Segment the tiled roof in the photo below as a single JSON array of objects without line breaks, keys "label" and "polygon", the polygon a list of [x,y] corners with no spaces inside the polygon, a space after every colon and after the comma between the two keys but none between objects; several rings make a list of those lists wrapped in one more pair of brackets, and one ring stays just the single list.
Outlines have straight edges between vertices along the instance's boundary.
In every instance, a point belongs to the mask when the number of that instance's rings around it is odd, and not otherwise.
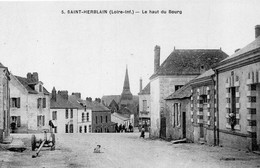
[{"label": "tiled roof", "polygon": [[[105,105],[109,106],[111,103],[113,99],[117,104],[119,104],[121,96],[122,95],[106,95],[102,97],[101,100],[104,101]],[[139,102],[139,96],[135,95],[133,95],[133,100],[134,104],[138,104]]]},{"label": "tiled roof", "polygon": [[221,50],[219,49],[176,49],[170,54],[166,60],[162,63],[157,71],[152,75],[150,79],[151,79],[157,76],[163,75],[199,75],[201,66],[203,66],[205,70],[209,69],[214,65],[224,59],[228,57],[228,55]]},{"label": "tiled roof", "polygon": [[175,92],[166,98],[166,100],[178,99],[187,98],[191,96],[191,87],[190,85],[191,81],[189,82]]},{"label": "tiled roof", "polygon": [[150,94],[150,81],[145,87],[142,91],[141,89],[141,93],[140,91],[139,95],[147,94]]},{"label": "tiled roof", "polygon": [[50,103],[50,108],[53,109],[60,109],[73,108],[73,109],[77,108],[76,106],[72,104],[69,100],[63,98],[61,95],[57,94],[56,95],[56,102],[52,97]]},{"label": "tiled roof", "polygon": [[77,96],[73,95],[69,95],[68,98],[71,103],[76,107],[79,109],[84,109],[84,105],[83,107],[79,102],[81,102],[78,100],[80,100]]},{"label": "tiled roof", "polygon": [[258,48],[260,48],[260,35],[259,37],[255,39],[255,40],[244,47],[238,51],[233,54],[229,57],[220,62],[221,65],[221,62],[224,62],[228,60],[236,57],[246,53],[250,51],[254,50]]},{"label": "tiled roof", "polygon": [[208,77],[214,75],[214,71],[211,69],[208,70],[197,77],[194,79],[200,79],[206,77]]},{"label": "tiled roof", "polygon": [[104,103],[108,106],[109,106],[113,99],[117,104],[118,104],[120,100],[120,97],[122,96],[118,95],[106,95],[102,97],[101,100],[105,102]]},{"label": "tiled roof", "polygon": [[119,113],[114,112],[113,114],[110,114],[120,119],[126,121],[124,120],[129,120],[130,118],[126,116]]},{"label": "tiled roof", "polygon": [[86,106],[86,108],[90,109],[94,112],[107,112],[111,110],[106,107],[101,103],[99,103],[95,101],[89,102],[91,101],[83,100],[79,100],[83,106]]},{"label": "tiled roof", "polygon": [[[17,78],[20,83],[25,87],[28,92],[34,94],[38,94],[38,92],[31,87],[30,86],[29,81],[27,80],[28,79],[23,77],[17,76],[14,77]],[[47,88],[43,87],[43,93],[45,94],[49,94],[49,92],[45,89]]]}]

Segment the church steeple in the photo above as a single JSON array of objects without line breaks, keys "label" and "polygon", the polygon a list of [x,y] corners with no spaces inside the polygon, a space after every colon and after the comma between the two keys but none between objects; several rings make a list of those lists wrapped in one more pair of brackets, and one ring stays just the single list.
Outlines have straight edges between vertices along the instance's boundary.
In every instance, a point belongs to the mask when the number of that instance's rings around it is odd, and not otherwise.
[{"label": "church steeple", "polygon": [[124,82],[123,91],[121,95],[121,100],[132,100],[133,98],[132,94],[130,90],[129,78],[128,73],[128,69],[126,65],[125,81],[124,79]]}]

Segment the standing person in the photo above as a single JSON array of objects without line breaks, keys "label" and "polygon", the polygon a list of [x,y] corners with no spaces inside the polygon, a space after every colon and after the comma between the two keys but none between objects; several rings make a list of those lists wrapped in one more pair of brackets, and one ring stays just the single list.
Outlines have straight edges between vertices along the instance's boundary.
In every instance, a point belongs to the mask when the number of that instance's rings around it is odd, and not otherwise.
[{"label": "standing person", "polygon": [[143,124],[141,131],[140,139],[141,137],[144,138],[145,138],[145,129]]},{"label": "standing person", "polygon": [[125,123],[122,127],[122,132],[126,131],[125,130]]},{"label": "standing person", "polygon": [[132,129],[133,127],[131,123],[129,125],[129,132],[132,132]]},{"label": "standing person", "polygon": [[118,124],[116,122],[115,129],[116,134],[118,131]]},{"label": "standing person", "polygon": [[120,124],[119,127],[119,132],[121,132],[122,126],[122,124]]}]

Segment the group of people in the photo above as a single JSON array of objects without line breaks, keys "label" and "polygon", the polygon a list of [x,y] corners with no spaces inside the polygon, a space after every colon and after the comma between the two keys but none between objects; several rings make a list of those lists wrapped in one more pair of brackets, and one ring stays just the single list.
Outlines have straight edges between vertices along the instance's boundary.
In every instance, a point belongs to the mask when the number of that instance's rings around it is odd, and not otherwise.
[{"label": "group of people", "polygon": [[115,132],[119,133],[122,132],[133,132],[133,127],[131,123],[130,123],[128,127],[124,124],[125,125],[120,124],[119,127],[117,123],[115,127]]}]

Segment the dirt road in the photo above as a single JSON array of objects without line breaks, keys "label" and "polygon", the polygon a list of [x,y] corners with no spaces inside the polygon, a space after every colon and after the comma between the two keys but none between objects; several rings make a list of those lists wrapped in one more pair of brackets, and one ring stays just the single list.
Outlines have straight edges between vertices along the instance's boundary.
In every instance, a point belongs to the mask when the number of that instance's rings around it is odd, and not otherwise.
[{"label": "dirt road", "polygon": [[[11,167],[39,167],[44,168],[55,167],[60,168],[67,167],[76,168],[80,167],[101,168],[155,168],[181,167],[185,168],[208,167],[235,168],[242,167],[260,167],[260,156],[252,153],[226,148],[216,147],[212,147],[204,145],[192,144],[172,144],[172,143],[160,140],[140,139],[138,133],[102,134],[57,134],[56,136],[57,146],[55,151],[51,151],[46,149],[40,153],[39,157],[35,158],[31,158],[34,153],[29,148],[22,153],[18,152],[0,151],[0,168]],[[97,144],[101,145],[101,153],[92,153]],[[30,145],[30,141],[25,141],[31,135],[22,135],[23,139],[28,147]],[[16,137],[20,137],[17,134]]]}]

